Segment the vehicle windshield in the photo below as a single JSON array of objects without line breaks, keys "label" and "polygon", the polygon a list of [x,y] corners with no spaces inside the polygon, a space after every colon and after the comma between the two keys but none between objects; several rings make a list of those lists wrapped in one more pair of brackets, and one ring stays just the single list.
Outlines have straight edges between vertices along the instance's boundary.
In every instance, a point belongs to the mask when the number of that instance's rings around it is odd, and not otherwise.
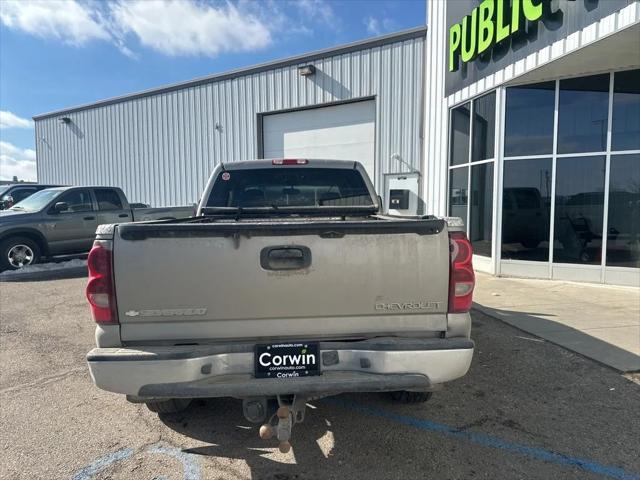
[{"label": "vehicle windshield", "polygon": [[27,211],[40,211],[52,200],[62,192],[56,189],[46,189],[35,193],[12,207],[8,210]]},{"label": "vehicle windshield", "polygon": [[270,207],[274,208],[287,207],[370,207],[374,205],[372,198],[361,175],[357,170],[322,168],[308,168],[284,167],[244,170],[223,171],[219,173],[207,202],[207,207],[236,207],[243,208]]},{"label": "vehicle windshield", "polygon": [[2,197],[7,190],[9,190],[10,186],[3,186],[1,187],[0,188],[0,198]]}]

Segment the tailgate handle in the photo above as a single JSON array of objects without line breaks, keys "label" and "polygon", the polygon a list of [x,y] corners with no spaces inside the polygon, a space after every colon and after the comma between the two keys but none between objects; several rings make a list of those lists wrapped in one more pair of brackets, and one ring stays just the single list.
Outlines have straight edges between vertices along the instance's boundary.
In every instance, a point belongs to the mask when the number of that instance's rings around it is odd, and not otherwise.
[{"label": "tailgate handle", "polygon": [[262,268],[266,270],[293,270],[306,268],[311,265],[311,252],[309,248],[305,246],[291,245],[282,245],[263,248],[260,254],[260,263]]}]

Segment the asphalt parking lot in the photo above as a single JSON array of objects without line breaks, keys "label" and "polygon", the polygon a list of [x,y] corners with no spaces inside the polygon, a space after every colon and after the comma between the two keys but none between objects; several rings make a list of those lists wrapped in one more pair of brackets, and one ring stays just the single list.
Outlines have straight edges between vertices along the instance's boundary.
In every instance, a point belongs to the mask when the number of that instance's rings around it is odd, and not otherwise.
[{"label": "asphalt parking lot", "polygon": [[85,278],[66,278],[53,280],[0,282],[0,319],[1,325],[0,430],[1,434],[0,479],[141,479],[145,480],[366,478],[477,479],[551,479],[640,478],[640,385],[605,367],[479,313],[474,313],[475,358],[469,374],[432,398],[428,403],[415,406],[393,404],[386,395],[346,395],[314,402],[305,424],[294,429],[293,451],[285,455],[278,453],[275,441],[260,441],[256,427],[243,419],[239,400],[218,399],[195,402],[185,414],[160,418],[142,406],[127,403],[125,399],[93,388],[83,358],[93,344],[93,328],[83,296]]}]

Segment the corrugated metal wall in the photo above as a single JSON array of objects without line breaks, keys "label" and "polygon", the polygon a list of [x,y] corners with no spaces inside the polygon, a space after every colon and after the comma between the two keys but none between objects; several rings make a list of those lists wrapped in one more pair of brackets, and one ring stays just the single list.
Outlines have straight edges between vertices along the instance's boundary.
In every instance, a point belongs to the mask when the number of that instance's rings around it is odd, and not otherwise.
[{"label": "corrugated metal wall", "polygon": [[429,214],[446,215],[447,179],[448,110],[445,97],[445,76],[448,46],[448,35],[446,21],[446,1],[427,1],[428,23],[426,57],[425,63],[428,70],[425,86],[425,137],[424,141],[425,181],[424,190],[425,212]]},{"label": "corrugated metal wall", "polygon": [[[317,74],[306,78],[297,73],[297,64],[252,74],[140,97],[36,119],[36,145],[39,182],[121,186],[132,201],[161,205],[186,204],[197,200],[212,169],[221,161],[252,159],[257,157],[258,114],[359,98],[376,97],[376,143],[377,187],[383,185],[383,173],[409,171],[408,167],[394,160],[392,165],[391,156],[396,153],[415,169],[420,169],[421,159],[423,60],[424,37],[420,36],[373,47],[313,60]],[[59,121],[63,115],[72,121],[66,124]]]}]

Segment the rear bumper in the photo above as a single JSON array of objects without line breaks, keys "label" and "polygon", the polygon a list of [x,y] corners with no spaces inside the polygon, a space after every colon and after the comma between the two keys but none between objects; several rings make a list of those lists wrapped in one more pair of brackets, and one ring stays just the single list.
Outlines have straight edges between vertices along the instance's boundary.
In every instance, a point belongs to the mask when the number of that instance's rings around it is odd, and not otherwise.
[{"label": "rear bumper", "polygon": [[120,348],[95,348],[87,356],[91,376],[95,384],[103,390],[144,398],[209,397],[244,397],[286,394],[303,394],[316,395],[341,393],[404,390],[426,390],[434,386],[463,376],[469,370],[474,348],[473,342],[465,338],[437,339],[417,339],[391,337],[355,342],[320,342],[321,375],[313,377],[278,379],[257,379],[253,377],[254,365],[254,344],[240,344],[216,346],[187,346]]}]

